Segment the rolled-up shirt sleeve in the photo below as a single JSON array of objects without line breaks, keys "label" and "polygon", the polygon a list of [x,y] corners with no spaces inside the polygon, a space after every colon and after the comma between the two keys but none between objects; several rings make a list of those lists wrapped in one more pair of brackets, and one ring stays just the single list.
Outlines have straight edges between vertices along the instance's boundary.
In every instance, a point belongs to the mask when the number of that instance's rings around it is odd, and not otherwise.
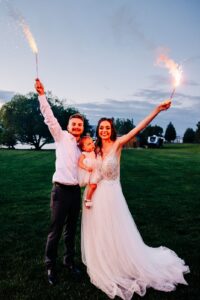
[{"label": "rolled-up shirt sleeve", "polygon": [[38,97],[40,105],[40,109],[42,114],[44,117],[44,121],[45,123],[48,127],[55,141],[59,141],[61,137],[62,131],[62,129],[60,125],[54,115],[49,104],[45,95],[43,95]]}]

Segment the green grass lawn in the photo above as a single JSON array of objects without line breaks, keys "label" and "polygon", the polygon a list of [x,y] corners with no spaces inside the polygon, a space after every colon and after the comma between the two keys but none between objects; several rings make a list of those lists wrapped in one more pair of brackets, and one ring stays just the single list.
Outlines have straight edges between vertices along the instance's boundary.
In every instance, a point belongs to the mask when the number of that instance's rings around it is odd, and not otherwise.
[{"label": "green grass lawn", "polygon": [[[55,156],[54,151],[44,151],[0,150],[0,173],[1,177],[0,184],[0,299],[4,300],[15,299],[25,300],[36,299],[63,299],[67,300],[74,299],[108,299],[106,295],[92,285],[86,273],[82,281],[78,283],[71,279],[62,266],[62,255],[63,245],[61,240],[59,247],[58,274],[59,284],[53,288],[47,284],[45,268],[43,262],[44,250],[50,217],[49,204],[49,199]],[[149,246],[166,246],[174,250],[190,267],[191,273],[185,276],[190,286],[178,286],[175,292],[168,293],[160,292],[148,289],[144,299],[159,300],[171,299],[185,300],[199,300],[200,269],[200,237],[199,233],[200,223],[200,145],[180,145],[166,146],[162,149],[132,149],[123,151],[121,167],[121,179],[124,193],[132,214],[144,240]],[[77,237],[77,262],[81,264],[80,247],[80,222]],[[133,299],[142,299],[138,296],[134,295]]]}]

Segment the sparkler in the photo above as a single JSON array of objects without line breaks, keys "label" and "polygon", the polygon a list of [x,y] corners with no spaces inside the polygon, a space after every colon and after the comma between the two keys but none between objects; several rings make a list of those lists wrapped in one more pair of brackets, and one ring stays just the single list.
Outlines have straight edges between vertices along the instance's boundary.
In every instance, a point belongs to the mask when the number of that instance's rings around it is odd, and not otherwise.
[{"label": "sparkler", "polygon": [[35,55],[36,67],[36,75],[38,79],[38,48],[35,40],[32,33],[31,33],[30,29],[23,16],[18,12],[12,8],[12,6],[7,4],[7,6],[9,10],[10,14],[20,27],[21,27],[25,37],[27,40],[31,49]]},{"label": "sparkler", "polygon": [[30,47],[35,55],[36,65],[36,75],[38,79],[38,50],[36,42],[31,32],[29,27],[26,23],[24,19],[24,18],[21,17],[19,20],[19,24],[22,28],[24,34],[28,42]]},{"label": "sparkler", "polygon": [[173,89],[170,96],[170,99],[172,99],[175,93],[177,86],[180,84],[182,76],[182,69],[181,65],[178,64],[171,59],[166,55],[164,54],[162,54],[158,57],[157,62],[160,66],[161,65],[169,70],[169,73],[172,75],[173,79]]},{"label": "sparkler", "polygon": [[175,73],[177,73],[172,76],[174,76],[175,84],[174,82],[174,87],[170,96],[170,99],[172,99],[174,95],[175,94],[176,88],[180,83],[182,75],[182,69],[181,65],[178,65],[177,63],[177,68]]}]

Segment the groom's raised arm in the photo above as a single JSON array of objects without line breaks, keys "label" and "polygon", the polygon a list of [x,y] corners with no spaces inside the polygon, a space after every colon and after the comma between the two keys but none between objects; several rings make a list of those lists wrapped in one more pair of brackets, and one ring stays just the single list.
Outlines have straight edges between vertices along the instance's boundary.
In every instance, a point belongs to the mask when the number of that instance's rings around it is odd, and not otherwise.
[{"label": "groom's raised arm", "polygon": [[61,137],[62,129],[60,125],[54,115],[45,95],[44,88],[43,84],[41,83],[39,79],[36,79],[35,88],[39,95],[38,99],[40,103],[40,108],[41,112],[44,117],[44,121],[45,123],[48,127],[55,141],[59,141],[60,137]]},{"label": "groom's raised arm", "polygon": [[119,141],[120,146],[122,146],[132,139],[135,136],[147,126],[160,112],[168,109],[171,105],[171,101],[170,99],[163,102],[159,105],[144,119],[133,129],[128,133],[124,135],[123,136],[118,138],[118,143]]}]

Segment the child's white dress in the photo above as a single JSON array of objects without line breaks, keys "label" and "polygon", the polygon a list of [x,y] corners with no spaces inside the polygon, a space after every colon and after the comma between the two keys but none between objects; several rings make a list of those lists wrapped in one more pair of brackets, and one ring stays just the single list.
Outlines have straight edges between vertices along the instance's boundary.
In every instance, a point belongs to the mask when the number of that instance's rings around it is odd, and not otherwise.
[{"label": "child's white dress", "polygon": [[90,167],[94,170],[91,172],[87,171],[79,167],[78,168],[78,177],[79,185],[82,187],[84,187],[89,184],[96,184],[100,181],[102,177],[101,172],[101,160],[97,159],[95,154],[93,150],[92,152],[82,152],[83,155],[84,153],[85,158],[83,161],[83,163],[88,167]]}]

